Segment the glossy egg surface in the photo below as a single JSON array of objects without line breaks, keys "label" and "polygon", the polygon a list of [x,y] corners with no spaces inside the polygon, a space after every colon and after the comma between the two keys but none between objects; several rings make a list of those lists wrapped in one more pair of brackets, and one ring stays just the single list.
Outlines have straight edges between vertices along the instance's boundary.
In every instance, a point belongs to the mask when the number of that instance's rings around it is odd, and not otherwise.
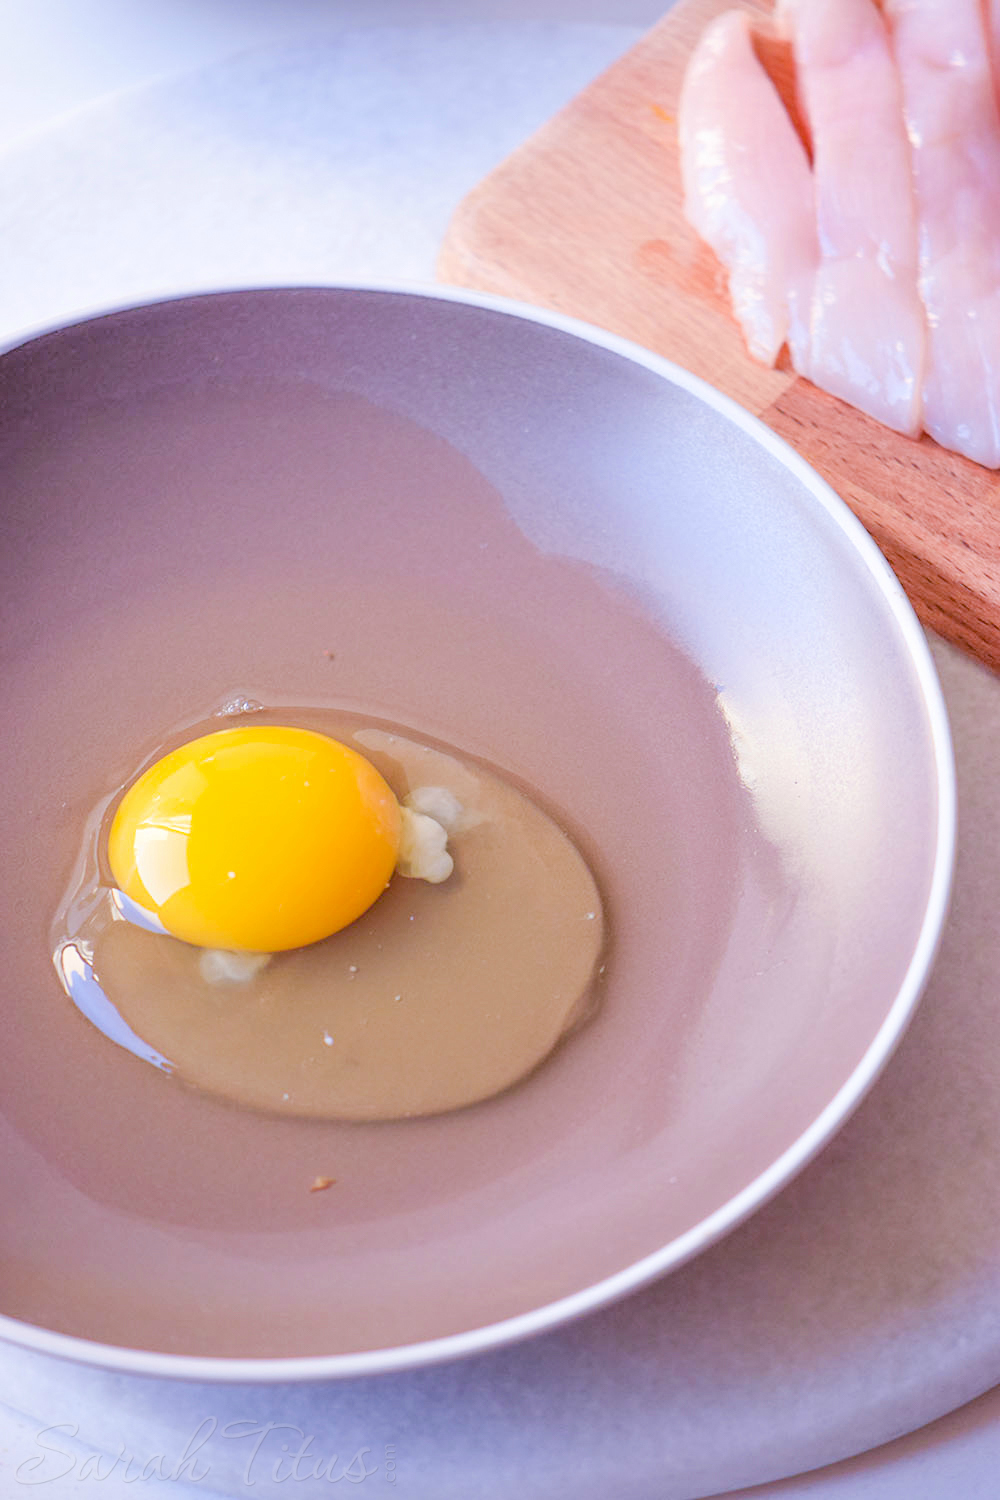
[{"label": "glossy egg surface", "polygon": [[128,788],[116,813],[108,838],[108,859],[115,882],[126,896],[157,917],[171,935],[201,947],[273,952],[306,946],[346,927],[374,903],[392,876],[398,850],[400,815],[395,795],[377,770],[359,753],[327,736],[309,730],[280,726],[248,726],[217,731],[178,747],[154,763]]}]

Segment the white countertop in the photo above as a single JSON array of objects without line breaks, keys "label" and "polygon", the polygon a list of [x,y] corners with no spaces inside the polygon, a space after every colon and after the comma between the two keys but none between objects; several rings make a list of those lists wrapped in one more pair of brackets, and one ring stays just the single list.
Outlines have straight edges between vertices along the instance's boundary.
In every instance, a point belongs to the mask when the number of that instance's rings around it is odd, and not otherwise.
[{"label": "white countertop", "polygon": [[[136,0],[0,0],[0,340],[92,307],[229,281],[431,278],[436,248],[455,203],[488,169],[619,53],[666,8],[657,0]],[[715,1475],[788,1473],[781,1433],[798,1431],[788,1450],[812,1463],[904,1430],[1000,1379],[1000,1363],[964,1281],[935,1305],[938,1341],[887,1321],[901,1353],[873,1355],[872,1425],[845,1430],[862,1374],[828,1369],[828,1352],[793,1299],[809,1275],[796,1266],[788,1227],[797,1213],[823,1231],[861,1162],[885,1150],[892,1115],[921,1084],[921,1048],[931,1049],[936,1017],[922,1015],[876,1095],[812,1170],[684,1282],[693,1298],[716,1299],[717,1342],[689,1314],[671,1348],[639,1350],[644,1302],[566,1335],[536,1341],[531,1359],[546,1442],[524,1430],[523,1493],[694,1500]],[[273,1470],[280,1443],[248,1463],[252,1443],[220,1440],[223,1422],[319,1422],[316,1393],[296,1406],[287,1388],[240,1397],[106,1376],[0,1348],[0,1468],[11,1495],[38,1483],[56,1500],[100,1482],[102,1500],[120,1500],[140,1490],[182,1496],[329,1493],[329,1482]],[[1000,683],[936,641],[958,752],[962,828],[956,910],[929,998],[935,1006],[994,998],[1000,939],[991,936],[1000,812],[993,748],[1000,725]],[[520,1373],[515,1357],[429,1375],[445,1436],[415,1432],[408,1452],[402,1400],[400,1437],[371,1417],[366,1493],[486,1496],[511,1444],[509,1382]],[[996,1495],[1000,1461],[1000,1391],[994,1391],[898,1442],[806,1476],[767,1483],[743,1494],[798,1500],[974,1500]],[[585,1430],[554,1399],[560,1387],[584,1397],[600,1337],[629,1339],[637,1374],[633,1407],[608,1408],[589,1482]],[[663,1381],[662,1410],[675,1425],[676,1470],[661,1475],[651,1429],[657,1418],[647,1366],[658,1358],[685,1365]],[[732,1414],[733,1466],[717,1451],[699,1458],[713,1404]],[[777,1330],[760,1267],[772,1236],[771,1283],[788,1273],[789,1301]],[[475,1391],[476,1440],[447,1441],[449,1399],[460,1423],[465,1390]],[[898,1295],[889,1284],[854,1293],[853,1310],[878,1325],[878,1299]],[[205,1422],[217,1426],[185,1466],[184,1449]],[[911,1368],[921,1349],[944,1367]],[[906,1225],[906,1198],[884,1210]],[[791,1411],[788,1390],[798,1382],[801,1411]],[[973,1129],[977,1110],[969,1103],[962,1119]]]}]

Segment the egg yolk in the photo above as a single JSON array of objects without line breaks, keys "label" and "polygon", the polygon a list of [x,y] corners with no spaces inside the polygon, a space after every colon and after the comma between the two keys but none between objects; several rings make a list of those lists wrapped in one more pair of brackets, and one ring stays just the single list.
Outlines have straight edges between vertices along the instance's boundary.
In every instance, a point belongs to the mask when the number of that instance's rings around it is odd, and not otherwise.
[{"label": "egg yolk", "polygon": [[170,934],[200,947],[270,952],[302,947],[322,939],[350,924],[373,904],[389,882],[397,859],[401,815],[395,795],[378,771],[360,754],[325,735],[293,727],[237,727],[203,736],[165,755],[128,788],[112,822],[107,849],[113,879],[127,897],[157,916]]}]

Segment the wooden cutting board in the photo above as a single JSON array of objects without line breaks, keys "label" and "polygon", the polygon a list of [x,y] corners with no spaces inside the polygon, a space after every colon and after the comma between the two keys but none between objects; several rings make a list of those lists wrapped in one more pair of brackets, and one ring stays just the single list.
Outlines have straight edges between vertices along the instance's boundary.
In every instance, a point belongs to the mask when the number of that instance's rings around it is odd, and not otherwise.
[{"label": "wooden cutting board", "polygon": [[[772,371],[750,360],[731,314],[721,268],[683,219],[677,141],[677,101],[686,60],[705,25],[734,0],[682,0],[643,39],[492,173],[459,205],[441,251],[437,275],[443,281],[507,295],[584,319],[640,343],[690,369],[747,407],[801,452],[851,506],[889,558],[923,622],[1000,671],[1000,476],[938,447],[931,439],[906,440],[798,377],[787,364]],[[770,8],[761,0],[744,0],[746,10],[760,17]]]}]

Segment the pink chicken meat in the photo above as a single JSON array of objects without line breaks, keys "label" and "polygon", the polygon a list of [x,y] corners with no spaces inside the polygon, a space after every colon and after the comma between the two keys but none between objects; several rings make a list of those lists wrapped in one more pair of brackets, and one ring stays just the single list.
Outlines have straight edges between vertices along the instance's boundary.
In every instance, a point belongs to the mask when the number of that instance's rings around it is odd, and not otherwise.
[{"label": "pink chicken meat", "polygon": [[808,335],[809,298],[818,257],[812,181],[807,154],[768,75],[755,54],[747,15],[728,11],[705,30],[687,70],[680,103],[680,142],[686,213],[699,234],[709,244],[727,270],[733,309],[751,354],[772,365],[786,340],[794,353],[804,351]]},{"label": "pink chicken meat", "polygon": [[919,224],[920,288],[928,324],[928,358],[924,386],[924,427],[938,441],[989,467],[1000,467],[1000,122],[981,0],[886,0],[913,159],[913,175]]},{"label": "pink chicken meat", "polygon": [[746,12],[724,13],[708,28],[691,59],[681,98],[680,142],[686,214],[726,266],[736,314],[752,354],[772,364],[784,337],[796,369],[816,384],[904,434],[927,432],[941,444],[993,469],[1000,466],[1000,0],[778,0],[776,22],[793,45],[799,101],[811,135],[811,160],[756,54]]},{"label": "pink chicken meat", "polygon": [[885,26],[872,0],[786,0],[779,13],[782,25],[793,44],[799,95],[812,137],[817,227],[820,257],[812,295],[808,351],[795,367],[815,383],[904,434],[915,437],[922,430],[922,384],[925,350],[925,321],[917,284],[917,230],[908,141],[904,129],[900,88]]}]

